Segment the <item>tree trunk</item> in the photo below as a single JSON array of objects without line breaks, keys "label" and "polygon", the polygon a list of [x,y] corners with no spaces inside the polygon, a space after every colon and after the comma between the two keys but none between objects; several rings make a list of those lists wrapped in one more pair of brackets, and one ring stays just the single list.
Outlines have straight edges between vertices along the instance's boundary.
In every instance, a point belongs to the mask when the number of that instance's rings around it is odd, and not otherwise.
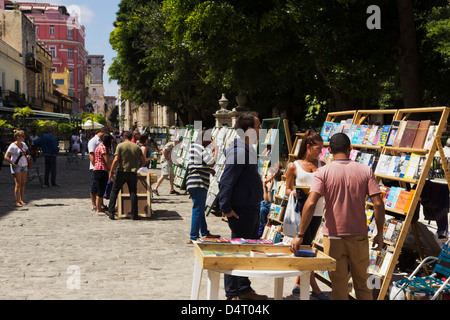
[{"label": "tree trunk", "polygon": [[419,56],[416,40],[416,32],[414,20],[413,6],[411,0],[397,0],[397,4],[399,15],[399,38],[397,42],[397,60],[399,68],[402,92],[403,96],[404,106],[408,108],[415,108],[422,107],[422,92],[420,83]]}]

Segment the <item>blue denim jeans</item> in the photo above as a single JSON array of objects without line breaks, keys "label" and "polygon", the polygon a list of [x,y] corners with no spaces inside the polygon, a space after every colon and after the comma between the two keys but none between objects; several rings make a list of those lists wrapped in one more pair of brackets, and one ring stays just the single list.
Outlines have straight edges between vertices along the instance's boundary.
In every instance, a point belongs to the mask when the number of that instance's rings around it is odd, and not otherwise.
[{"label": "blue denim jeans", "polygon": [[200,233],[202,237],[210,235],[210,233],[207,228],[207,225],[205,215],[205,209],[207,194],[208,190],[201,188],[189,188],[188,190],[191,196],[193,203],[191,223],[190,239],[195,240],[199,237]]}]

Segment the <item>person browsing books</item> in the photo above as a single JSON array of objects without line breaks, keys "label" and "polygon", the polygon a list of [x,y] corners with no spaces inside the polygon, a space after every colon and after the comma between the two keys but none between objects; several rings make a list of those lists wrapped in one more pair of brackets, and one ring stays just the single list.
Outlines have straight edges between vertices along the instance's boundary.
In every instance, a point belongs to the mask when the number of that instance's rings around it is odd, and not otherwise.
[{"label": "person browsing books", "polygon": [[[303,192],[308,193],[307,189],[296,189],[293,187],[303,187],[310,188],[311,186],[313,177],[318,169],[324,164],[319,160],[319,156],[323,147],[323,138],[316,132],[308,130],[302,140],[297,159],[289,167],[286,173],[286,195],[289,196],[293,191],[296,198],[298,193]],[[322,219],[324,206],[323,197],[318,200],[311,222],[305,232],[303,240],[303,245],[311,245],[314,238],[321,223]],[[315,279],[315,275],[312,271],[310,279],[310,283],[312,290],[311,295],[315,298],[321,300],[330,300],[327,296],[323,294]],[[300,294],[300,277],[297,277],[293,292],[295,294]],[[300,197],[297,201],[301,201]],[[302,205],[296,207],[302,207],[304,203]]]},{"label": "person browsing books", "polygon": [[[227,217],[232,239],[233,238],[258,239],[260,202],[263,200],[263,188],[261,179],[258,172],[257,155],[252,145],[258,140],[261,126],[260,120],[255,116],[247,113],[240,116],[237,121],[235,127],[238,136],[225,151],[226,160],[224,170],[219,183],[219,206],[225,217]],[[225,289],[227,299],[240,299],[263,300],[268,298],[264,295],[259,295],[252,289],[250,280],[246,277],[241,277],[226,275],[224,277]]]},{"label": "person browsing books", "polygon": [[109,218],[114,221],[115,217],[115,208],[118,194],[124,184],[126,182],[130,193],[131,209],[131,216],[133,220],[139,220],[138,211],[137,182],[137,170],[145,165],[145,159],[140,147],[131,141],[132,137],[132,133],[128,131],[124,133],[124,141],[117,146],[114,159],[109,174],[110,181],[113,181],[108,211],[109,211]]},{"label": "person browsing books", "polygon": [[191,145],[189,151],[190,155],[189,162],[189,166],[186,185],[187,190],[191,196],[193,203],[191,222],[190,236],[189,243],[191,243],[199,238],[199,234],[208,238],[218,238],[221,236],[211,234],[208,229],[205,214],[205,210],[207,195],[210,183],[210,172],[215,163],[216,148],[212,156],[206,148],[210,143],[210,139],[205,136],[205,131],[202,131],[199,136],[196,142]]},{"label": "person browsing books", "polygon": [[369,260],[369,250],[367,220],[365,212],[365,205],[366,197],[369,196],[373,204],[375,221],[378,232],[373,239],[374,250],[381,250],[383,243],[383,229],[385,217],[384,204],[380,196],[381,191],[371,168],[365,165],[349,160],[351,145],[348,135],[341,133],[331,136],[329,150],[334,155],[334,161],[318,170],[314,175],[309,195],[303,208],[301,221],[298,235],[292,240],[291,251],[296,254],[303,241],[307,228],[311,221],[320,198],[323,196],[325,200],[325,224],[323,229],[324,241],[324,253],[330,256],[336,260],[336,270],[329,273],[332,285],[332,300],[348,300],[348,267],[351,273],[357,300],[372,300],[372,290],[367,287]]}]

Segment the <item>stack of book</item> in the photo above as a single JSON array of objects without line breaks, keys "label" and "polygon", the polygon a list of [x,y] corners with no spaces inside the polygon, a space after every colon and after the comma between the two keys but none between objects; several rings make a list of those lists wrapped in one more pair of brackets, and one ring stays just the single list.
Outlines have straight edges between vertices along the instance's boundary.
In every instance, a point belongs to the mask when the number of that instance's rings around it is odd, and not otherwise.
[{"label": "stack of book", "polygon": [[352,149],[351,153],[350,154],[350,160],[352,160],[366,165],[372,168],[373,165],[376,159],[376,157],[374,154],[363,152],[358,151],[360,150]]},{"label": "stack of book", "polygon": [[411,120],[399,121],[393,121],[391,125],[357,125],[351,123],[351,118],[338,123],[332,122],[325,122],[322,128],[321,133],[324,142],[328,142],[331,137],[337,133],[346,133],[352,144],[377,146],[381,147],[388,146],[403,148],[430,149],[434,140],[437,131],[437,127],[431,120],[415,121]]},{"label": "stack of book", "polygon": [[419,179],[423,169],[424,164],[426,160],[426,155],[421,155],[413,153],[411,155],[393,156],[384,154],[380,155],[380,157],[374,174],[408,179]]},{"label": "stack of book", "polygon": [[383,229],[383,239],[388,242],[395,244],[397,241],[399,236],[402,229],[403,221],[398,219],[392,218],[387,220],[386,219]]},{"label": "stack of book", "polygon": [[390,246],[386,246],[388,247],[381,250],[382,251],[373,250],[371,249],[369,254],[370,258],[369,272],[370,272],[382,275],[386,275],[389,265],[392,260],[394,249],[394,248]]},{"label": "stack of book", "polygon": [[261,238],[267,240],[274,242],[272,243],[277,243],[281,241],[282,235],[282,226],[280,225],[266,225],[265,227]]}]

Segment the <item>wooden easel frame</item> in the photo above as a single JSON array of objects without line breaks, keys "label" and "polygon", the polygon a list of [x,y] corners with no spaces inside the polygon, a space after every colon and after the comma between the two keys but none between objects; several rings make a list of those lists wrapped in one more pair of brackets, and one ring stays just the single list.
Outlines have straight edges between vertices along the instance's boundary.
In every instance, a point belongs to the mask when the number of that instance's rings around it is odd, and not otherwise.
[{"label": "wooden easel frame", "polygon": [[[356,148],[375,149],[381,150],[381,154],[393,154],[396,152],[415,153],[427,155],[427,159],[423,167],[420,178],[416,180],[407,179],[388,176],[376,175],[378,181],[384,178],[398,181],[402,184],[411,183],[416,185],[416,190],[408,212],[404,215],[405,219],[403,225],[402,230],[396,243],[392,259],[386,273],[382,278],[382,283],[377,300],[383,300],[386,295],[396,266],[407,235],[411,226],[417,242],[419,253],[423,255],[420,245],[417,230],[411,222],[420,199],[421,193],[427,179],[436,151],[439,152],[441,159],[445,159],[445,155],[443,149],[441,141],[442,134],[446,128],[447,122],[449,116],[450,108],[446,107],[433,107],[431,108],[397,109],[381,110],[365,110],[337,112],[329,113],[325,121],[336,122],[337,117],[344,116],[353,115],[353,124],[362,124],[371,114],[393,115],[393,121],[398,120],[406,120],[411,114],[430,113],[441,113],[436,134],[430,150],[424,149],[386,147],[362,145],[351,145]],[[442,161],[443,170],[450,190],[450,172],[446,161]]]}]

